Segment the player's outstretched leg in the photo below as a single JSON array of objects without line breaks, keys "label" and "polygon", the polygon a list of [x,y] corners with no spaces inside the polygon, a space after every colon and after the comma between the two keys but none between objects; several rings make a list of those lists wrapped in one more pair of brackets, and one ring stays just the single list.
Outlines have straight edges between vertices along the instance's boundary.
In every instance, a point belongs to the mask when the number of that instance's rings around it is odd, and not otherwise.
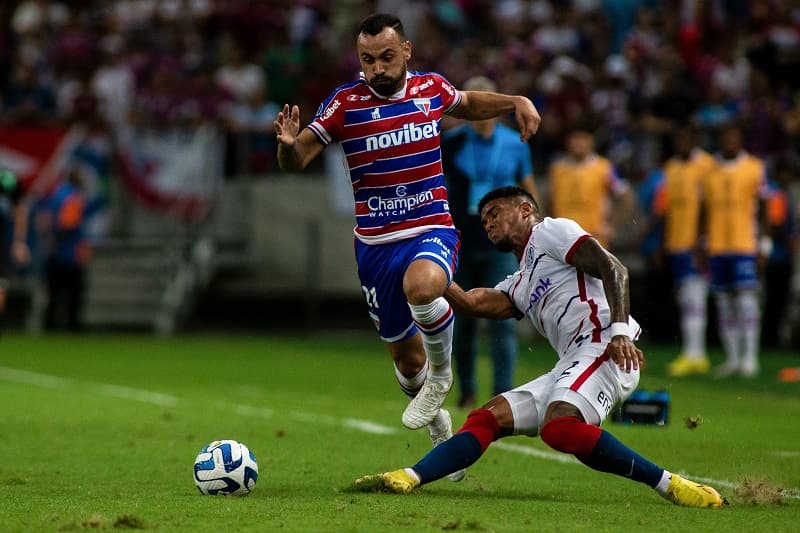
[{"label": "player's outstretched leg", "polygon": [[694,507],[719,508],[727,502],[713,488],[690,481],[670,473],[644,458],[626,446],[609,433],[574,416],[561,416],[547,421],[542,428],[541,437],[544,442],[556,450],[572,454],[583,463],[593,469],[603,472],[616,474],[646,484],[657,491],[660,495],[679,505]]},{"label": "player's outstretched leg", "polygon": [[410,429],[419,429],[432,422],[441,408],[452,385],[453,379],[450,363],[452,344],[454,313],[450,306],[444,298],[440,297],[428,304],[416,305],[409,304],[413,318],[422,335],[423,344],[429,363],[429,372],[426,380],[419,392],[406,407],[402,417],[403,424]]},{"label": "player's outstretched leg", "polygon": [[[453,437],[452,428],[452,419],[447,409],[441,408],[436,418],[428,425],[428,431],[434,447],[435,447]],[[448,479],[454,482],[458,482],[464,479],[466,473],[466,469],[461,469],[447,475]]]},{"label": "player's outstretched leg", "polygon": [[455,435],[435,447],[411,468],[407,468],[381,474],[368,475],[357,479],[355,483],[356,488],[364,491],[391,492],[404,494],[410,492],[420,485],[432,482],[467,468],[478,460],[492,442],[500,437],[500,426],[490,410],[484,408],[473,411],[469,414],[465,423]]}]

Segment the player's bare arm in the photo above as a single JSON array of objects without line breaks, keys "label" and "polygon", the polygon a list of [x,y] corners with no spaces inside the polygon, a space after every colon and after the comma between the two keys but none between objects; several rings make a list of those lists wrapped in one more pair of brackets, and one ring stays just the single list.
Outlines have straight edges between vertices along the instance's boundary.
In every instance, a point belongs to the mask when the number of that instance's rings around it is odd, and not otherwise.
[{"label": "player's bare arm", "polygon": [[273,124],[278,142],[278,162],[281,169],[285,171],[295,172],[303,170],[309,162],[322,152],[324,146],[313,133],[307,127],[300,132],[300,113],[297,105],[291,107],[285,103],[283,110],[279,112]]},{"label": "player's bare arm", "polygon": [[466,291],[453,281],[447,290],[444,296],[457,313],[467,316],[500,320],[515,317],[519,314],[506,294],[496,289],[488,288],[476,288]]},{"label": "player's bare arm", "polygon": [[467,120],[482,120],[499,117],[513,111],[519,128],[521,141],[526,142],[537,132],[541,119],[540,114],[529,98],[522,96],[513,96],[483,91],[461,91],[462,97],[461,103],[450,113],[454,117]]},{"label": "player's bare arm", "polygon": [[[571,259],[571,264],[576,268],[603,281],[604,290],[609,304],[612,322],[619,322],[628,323],[629,313],[629,285],[627,268],[612,254],[602,247],[596,239],[590,238],[583,241],[578,247]],[[631,339],[623,335],[613,337],[607,348],[609,357],[622,369],[627,372],[638,369],[644,362],[644,357],[642,351],[636,347]]]}]

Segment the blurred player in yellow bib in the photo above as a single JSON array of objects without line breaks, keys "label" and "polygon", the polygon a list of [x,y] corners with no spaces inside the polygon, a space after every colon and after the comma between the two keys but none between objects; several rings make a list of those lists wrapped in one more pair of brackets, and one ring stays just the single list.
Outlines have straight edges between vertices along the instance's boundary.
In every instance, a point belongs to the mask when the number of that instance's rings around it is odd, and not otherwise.
[{"label": "blurred player in yellow bib", "polygon": [[714,158],[696,145],[693,128],[688,126],[679,129],[675,137],[675,155],[664,164],[664,177],[654,200],[654,214],[664,223],[664,234],[663,249],[672,275],[677,301],[682,339],[682,352],[667,368],[668,375],[675,377],[707,373],[710,366],[706,353],[705,342],[707,319],[708,277],[706,265],[698,256],[699,220],[703,181],[716,166]]},{"label": "blurred player in yellow bib", "polygon": [[711,288],[715,298],[718,312],[719,332],[727,360],[716,372],[718,377],[726,377],[736,373],[746,377],[754,377],[759,371],[758,356],[761,313],[758,298],[758,250],[760,217],[765,214],[764,202],[768,195],[766,173],[763,161],[743,150],[742,131],[735,126],[722,130],[716,168],[708,175],[703,188],[707,243],[711,272]]},{"label": "blurred player in yellow bib", "polygon": [[[629,204],[633,201],[628,183],[619,177],[611,162],[595,153],[595,145],[592,133],[584,128],[576,128],[568,134],[566,141],[566,155],[552,164],[549,170],[550,194],[549,215],[555,218],[569,218],[576,221],[603,245],[607,247],[613,238],[616,225],[612,219],[612,203],[616,200],[625,201]],[[621,212],[628,213],[632,206],[628,205]]]}]

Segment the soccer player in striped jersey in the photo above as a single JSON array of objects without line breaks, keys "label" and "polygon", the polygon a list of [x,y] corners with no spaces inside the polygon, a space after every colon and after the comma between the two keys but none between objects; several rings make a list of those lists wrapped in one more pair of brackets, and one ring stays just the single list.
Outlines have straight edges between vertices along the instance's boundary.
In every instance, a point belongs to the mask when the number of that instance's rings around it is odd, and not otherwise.
[{"label": "soccer player in striped jersey", "polygon": [[359,478],[355,485],[364,490],[385,490],[404,493],[474,464],[494,440],[511,435],[539,436],[552,448],[573,455],[592,469],[626,477],[650,486],[662,496],[679,505],[716,508],[725,502],[716,490],[671,473],[644,458],[599,427],[615,405],[623,401],[636,388],[644,356],[634,343],[641,330],[629,313],[629,294],[627,268],[574,220],[542,218],[537,203],[529,193],[518,187],[504,187],[488,193],[478,204],[482,222],[490,241],[501,251],[512,252],[519,261],[519,269],[494,288],[475,288],[466,292],[454,283],[445,295],[457,311],[472,316],[499,319],[527,317],[558,353],[558,361],[551,372],[495,397],[479,409],[472,411],[458,433],[432,450],[413,467]]},{"label": "soccer player in striped jersey", "polygon": [[676,154],[664,164],[664,178],[656,194],[653,212],[664,222],[664,239],[663,246],[672,275],[678,307],[683,346],[681,354],[669,364],[667,371],[670,376],[676,377],[707,373],[710,366],[705,347],[707,317],[708,275],[700,257],[699,240],[700,210],[703,182],[716,165],[714,158],[696,145],[694,132],[691,126],[681,127],[675,136]]},{"label": "soccer player in striped jersey", "polygon": [[730,126],[721,131],[719,152],[715,169],[704,181],[704,218],[711,273],[711,289],[716,302],[720,336],[727,360],[716,370],[716,377],[726,377],[737,373],[745,377],[754,377],[759,371],[758,357],[761,313],[758,295],[759,285],[758,272],[759,234],[768,238],[765,202],[769,195],[764,162],[744,150],[741,130],[735,126]]},{"label": "soccer player in striped jersey", "polygon": [[444,113],[466,120],[484,120],[514,112],[519,126],[521,141],[526,142],[537,131],[541,116],[528,98],[481,91],[459,91],[438,73],[413,72],[407,69],[413,46],[405,37],[401,21],[393,15],[375,14],[364,19],[357,34],[357,49],[362,71],[360,80],[337,87],[322,103],[310,125],[300,131],[298,106],[285,105],[274,123],[279,144],[278,161],[283,170],[300,171],[332,141],[340,142],[346,157],[355,198],[355,245],[359,277],[371,316],[392,357],[401,389],[412,399],[402,415],[403,424],[412,429],[428,426],[434,444],[451,435],[449,413],[441,407],[452,384],[451,356],[453,312],[443,295],[452,279],[457,264],[459,239],[450,214],[441,163],[440,122]]}]

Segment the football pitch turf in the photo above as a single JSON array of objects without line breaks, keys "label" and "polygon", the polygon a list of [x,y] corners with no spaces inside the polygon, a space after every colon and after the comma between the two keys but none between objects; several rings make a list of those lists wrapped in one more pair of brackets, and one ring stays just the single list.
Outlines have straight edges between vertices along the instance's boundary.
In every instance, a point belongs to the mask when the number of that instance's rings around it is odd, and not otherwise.
[{"label": "football pitch turf", "polygon": [[[800,366],[799,354],[767,352],[762,355],[763,374],[757,379],[666,378],[664,370],[674,348],[644,346],[649,363],[639,388],[668,390],[672,398],[670,423],[663,427],[607,423],[603,426],[643,455],[666,468],[714,485],[731,503],[718,511],[675,507],[643,485],[589,469],[532,438],[513,437],[494,444],[460,484],[441,479],[408,496],[356,493],[347,489],[357,476],[413,465],[431,446],[426,431],[408,431],[399,422],[406,401],[396,384],[389,357],[375,335],[358,333],[307,336],[186,336],[171,338],[105,335],[28,337],[8,334],[0,340],[0,425],[3,452],[0,467],[0,531],[78,531],[88,529],[140,528],[161,531],[571,531],[798,531],[800,520],[800,383],[779,383],[776,376],[782,366]],[[192,463],[199,450],[210,441],[227,438],[242,441],[256,454],[260,473],[255,490],[245,498],[200,496],[192,480]],[[522,346],[517,374],[519,384],[548,370],[556,357],[542,340]],[[457,428],[467,413],[455,408],[456,389],[447,400]],[[488,387],[489,363],[485,356],[478,365],[483,387]],[[684,422],[689,416],[699,422],[693,430]]]}]

